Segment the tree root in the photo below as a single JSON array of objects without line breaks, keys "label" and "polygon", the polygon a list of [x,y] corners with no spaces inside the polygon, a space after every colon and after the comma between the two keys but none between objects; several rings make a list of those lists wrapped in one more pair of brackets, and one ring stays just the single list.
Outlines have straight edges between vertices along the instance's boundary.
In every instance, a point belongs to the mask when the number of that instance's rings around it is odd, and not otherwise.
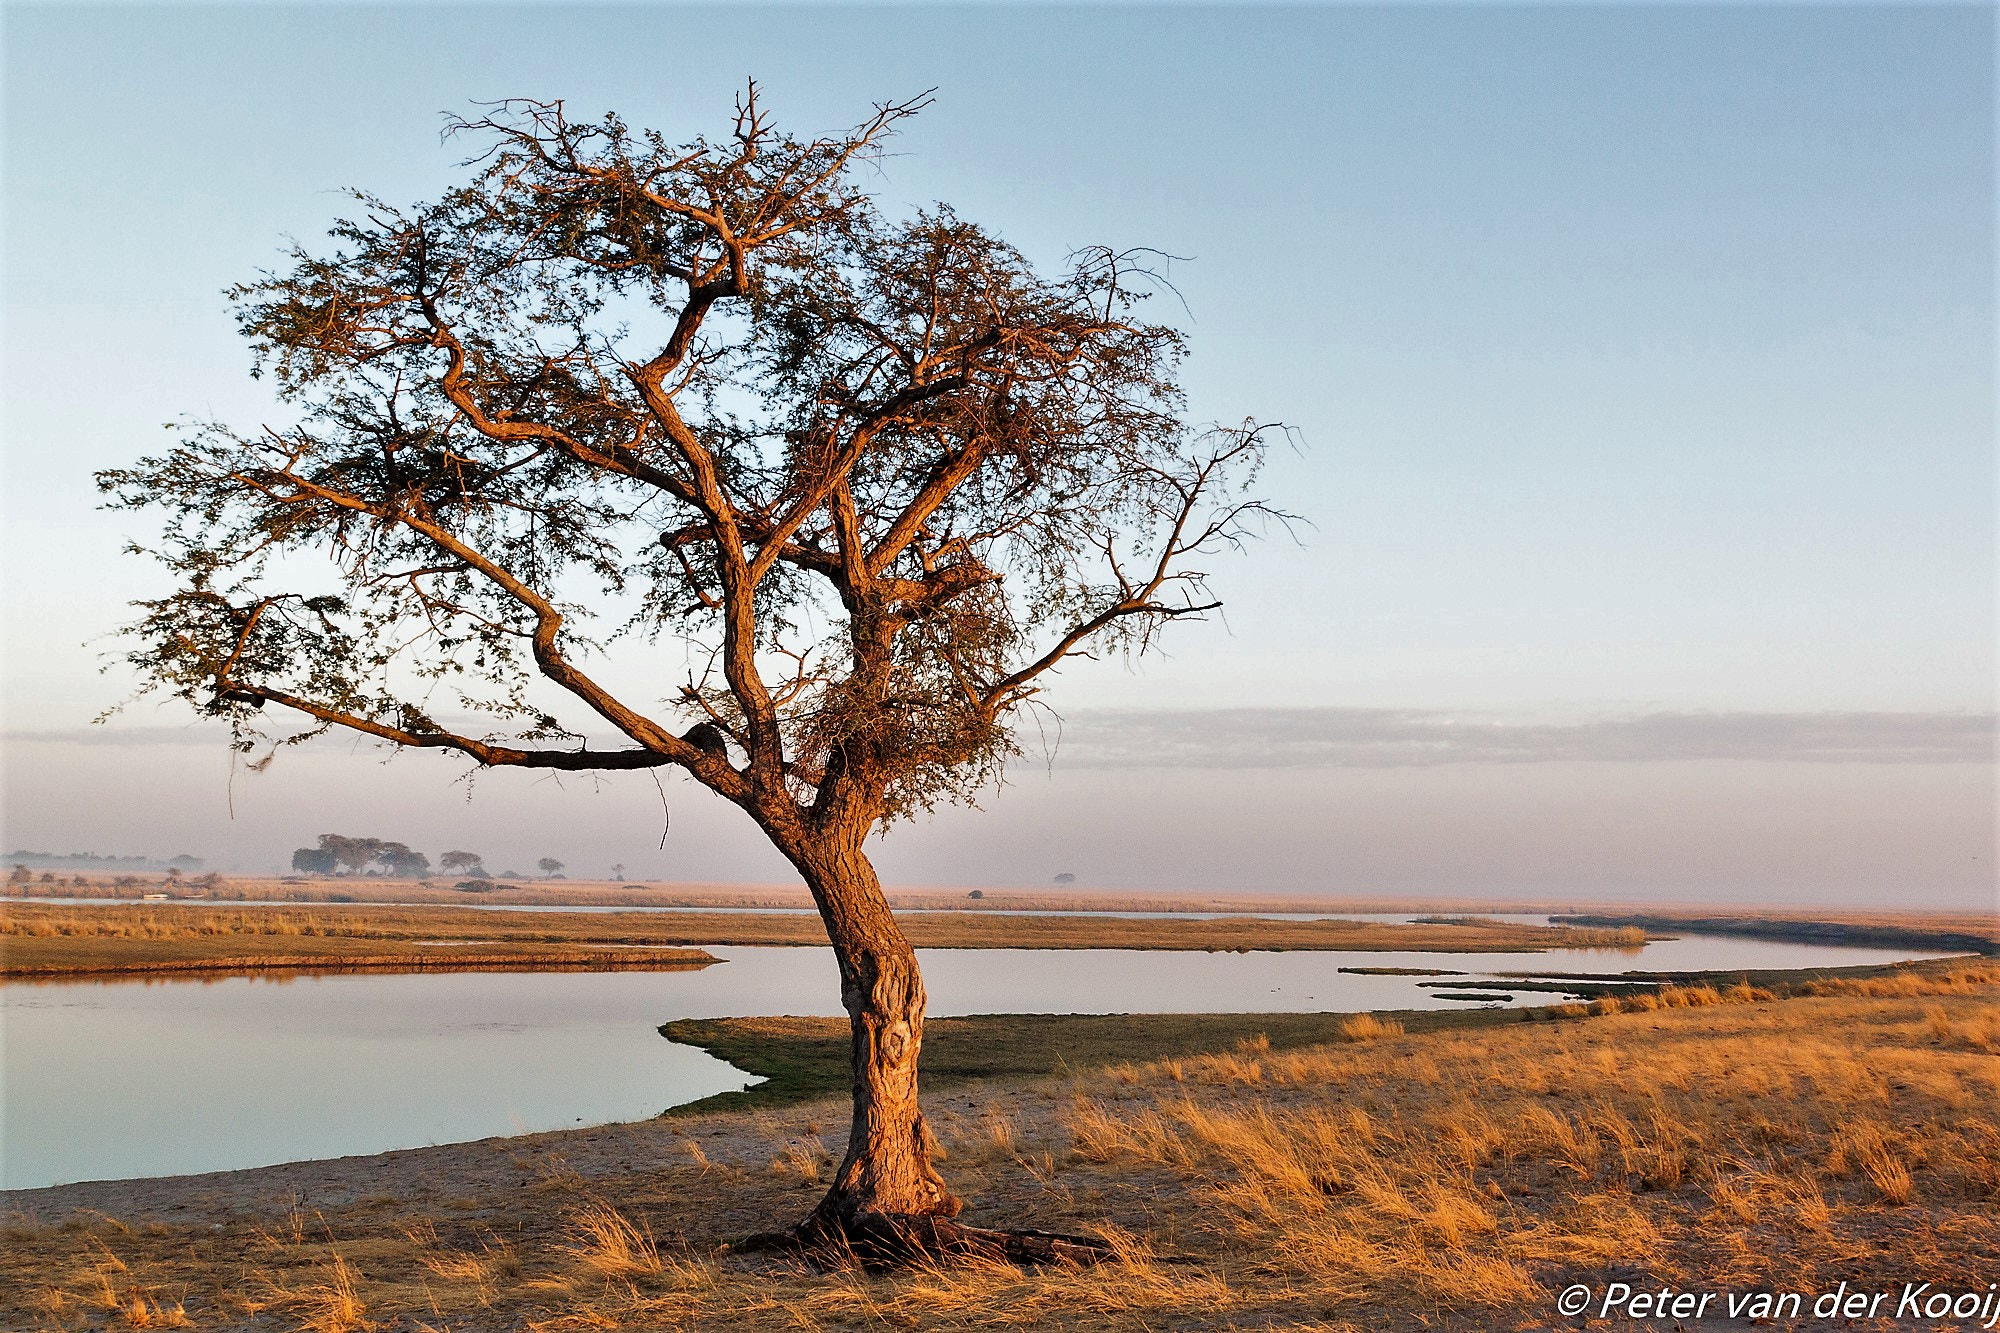
[{"label": "tree root", "polygon": [[969,1226],[942,1216],[864,1212],[834,1225],[816,1214],[791,1232],[754,1234],[727,1247],[734,1252],[791,1252],[825,1268],[858,1265],[871,1271],[884,1271],[938,1259],[965,1258],[996,1260],[1027,1266],[1061,1265],[1087,1266],[1113,1259],[1114,1249],[1101,1240],[1079,1235],[1031,1229],[999,1229]]}]

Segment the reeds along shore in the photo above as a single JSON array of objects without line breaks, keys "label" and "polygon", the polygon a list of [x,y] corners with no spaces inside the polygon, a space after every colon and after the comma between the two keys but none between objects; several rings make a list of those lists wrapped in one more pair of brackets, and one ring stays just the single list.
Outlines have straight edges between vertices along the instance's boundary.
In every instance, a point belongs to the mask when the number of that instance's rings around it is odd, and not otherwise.
[{"label": "reeds along shore", "polygon": [[325,1202],[232,1197],[220,1183],[154,1195],[158,1212],[23,1217],[5,1231],[0,1325],[52,1329],[131,1327],[524,1330],[923,1327],[1401,1330],[1548,1328],[1557,1291],[1608,1280],[1706,1290],[1897,1290],[1905,1281],[1984,1290],[2000,1245],[2000,1044],[1994,963],[1927,965],[1888,977],[1821,979],[1817,994],[1774,1001],[1755,988],[1690,988],[1605,1012],[1409,1033],[1374,1015],[1326,1046],[1281,1051],[1262,1041],[1030,1081],[945,1089],[930,1100],[943,1168],[977,1221],[1097,1232],[1118,1254],[1100,1269],[1028,1271],[997,1263],[945,1263],[884,1275],[730,1252],[723,1241],[801,1216],[823,1187],[845,1119],[834,1101],[757,1114],[676,1120],[383,1157]]}]

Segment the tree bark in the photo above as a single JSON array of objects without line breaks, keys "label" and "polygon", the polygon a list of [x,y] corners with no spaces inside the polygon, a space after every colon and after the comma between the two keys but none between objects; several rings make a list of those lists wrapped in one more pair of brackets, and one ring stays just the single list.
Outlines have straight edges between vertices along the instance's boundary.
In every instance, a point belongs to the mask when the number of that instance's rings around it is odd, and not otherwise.
[{"label": "tree bark", "polygon": [[743,1242],[748,1248],[796,1247],[877,1268],[932,1256],[973,1255],[1024,1264],[1090,1264],[1112,1257],[1110,1246],[1090,1237],[1028,1229],[998,1230],[964,1225],[954,1220],[963,1207],[932,1164],[934,1140],[918,1103],[918,1069],[926,997],[915,954],[893,917],[862,844],[865,828],[851,836],[789,841],[786,850],[814,895],[838,960],[844,1005],[850,1017],[853,1113],[847,1150],[830,1188],[813,1213],[788,1235],[760,1235]]},{"label": "tree bark", "polygon": [[797,859],[825,923],[838,962],[844,1006],[850,1018],[853,1112],[847,1151],[832,1184],[807,1225],[855,1240],[923,1218],[953,1218],[963,1205],[947,1188],[932,1162],[934,1141],[918,1104],[918,1068],[926,996],[915,954],[893,917],[872,867],[857,839],[845,839],[831,846],[808,850]]}]

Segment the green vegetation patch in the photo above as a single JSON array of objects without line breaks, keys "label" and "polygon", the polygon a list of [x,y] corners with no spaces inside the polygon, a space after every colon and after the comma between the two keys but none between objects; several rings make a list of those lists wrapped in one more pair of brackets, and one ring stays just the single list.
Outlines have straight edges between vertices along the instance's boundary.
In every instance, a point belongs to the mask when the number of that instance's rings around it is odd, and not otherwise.
[{"label": "green vegetation patch", "polygon": [[[1352,1013],[1269,1013],[1261,1014],[1061,1015],[986,1015],[926,1020],[921,1065],[927,1091],[993,1078],[1028,1079],[1096,1069],[1110,1065],[1224,1052],[1251,1038],[1265,1037],[1273,1049],[1294,1049],[1344,1041],[1340,1026]],[[786,1105],[844,1093],[850,1088],[849,1027],[845,1018],[766,1017],[676,1020],[660,1026],[660,1034],[677,1043],[697,1047],[766,1082],[740,1092],[724,1093],[667,1110],[673,1116]],[[1520,1020],[1517,1011],[1382,1011],[1413,1032]]]}]

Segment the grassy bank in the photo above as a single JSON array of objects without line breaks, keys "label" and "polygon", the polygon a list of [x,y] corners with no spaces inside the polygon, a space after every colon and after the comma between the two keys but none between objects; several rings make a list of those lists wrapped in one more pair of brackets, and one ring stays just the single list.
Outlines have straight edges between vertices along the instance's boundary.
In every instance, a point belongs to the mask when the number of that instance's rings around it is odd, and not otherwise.
[{"label": "grassy bank", "polygon": [[[176,903],[66,905],[9,902],[0,913],[0,978],[274,967],[278,958],[352,964],[362,956],[398,960],[439,959],[450,953],[504,956],[512,966],[546,958],[551,966],[646,966],[636,951],[723,945],[825,946],[825,931],[816,916],[719,913],[570,913],[332,904],[306,908],[233,908]],[[1471,918],[1430,925],[1228,918],[1210,920],[919,913],[903,917],[904,931],[918,948],[1105,948],[1231,951],[1312,949],[1450,952],[1503,952],[1637,946],[1646,938],[1638,929],[1552,928]]]},{"label": "grassy bank", "polygon": [[[128,902],[163,893],[223,904],[231,901],[453,905],[473,901],[500,905],[813,909],[811,898],[799,882],[759,885],[703,883],[653,883],[559,879],[396,879],[375,875],[311,877],[206,876],[169,880],[157,874],[145,876],[62,872],[32,873],[7,891],[15,896],[75,896]],[[1231,914],[1313,913],[1414,914],[1449,912],[1506,913],[1596,910],[1603,905],[1571,900],[1556,902],[1235,893],[1215,894],[1103,890],[891,888],[886,893],[892,907],[900,911],[1021,912],[1221,912]],[[459,883],[476,884],[476,889],[457,889]]]},{"label": "grassy bank", "polygon": [[[1092,1271],[963,1264],[886,1275],[812,1270],[787,1259],[732,1253],[725,1241],[802,1216],[824,1187],[846,1119],[840,1099],[181,1181],[136,1182],[20,1196],[0,1243],[0,1327],[31,1329],[173,1327],[415,1333],[424,1329],[769,1329],[906,1328],[1476,1330],[1553,1327],[1555,1295],[1573,1283],[1732,1290],[1893,1292],[1909,1281],[1984,1293],[2000,1251],[2000,1018],[1992,963],[1821,978],[1818,994],[1760,999],[1756,989],[1536,1022],[1462,1022],[1420,1032],[1381,1023],[1310,1046],[1258,1031],[1213,1050],[1229,1029],[1177,1018],[1179,1048],[1043,1078],[998,1077],[931,1090],[927,1104],[947,1179],[971,1200],[970,1220],[1104,1234],[1120,1257]],[[1102,1032],[1110,1046],[1156,1039]]]},{"label": "grassy bank", "polygon": [[[1050,1077],[1089,1071],[1124,1061],[1178,1058],[1228,1051],[1247,1039],[1261,1039],[1275,1049],[1288,1050],[1351,1039],[1352,1014],[992,1015],[926,1020],[921,1064],[926,1089],[941,1090],[984,1080]],[[701,1049],[767,1081],[741,1092],[727,1093],[671,1109],[667,1114],[684,1117],[725,1110],[772,1109],[844,1093],[850,1082],[848,1022],[841,1018],[781,1017],[678,1020],[659,1027],[663,1037]],[[1400,1012],[1382,1016],[1415,1033],[1519,1020],[1518,1012],[1479,1010],[1462,1012]]]},{"label": "grassy bank", "polygon": [[1655,933],[1728,935],[1792,942],[1976,953],[1988,956],[2000,955],[2000,916],[1962,913],[1861,913],[1826,916],[1747,912],[1712,914],[1668,912],[1608,913],[1563,914],[1554,919],[1584,928],[1636,928]]},{"label": "grassy bank", "polygon": [[[1341,1013],[1256,1013],[1251,1014],[991,1015],[926,1020],[922,1061],[926,1088],[937,1090],[988,1079],[1062,1076],[1125,1062],[1188,1058],[1225,1052],[1250,1039],[1279,1052],[1352,1040],[1353,1015]],[[1411,1034],[1669,1008],[1746,993],[1766,999],[1837,993],[1920,994],[1979,965],[1959,958],[1856,968],[1719,974],[1685,972],[1652,974],[1650,985],[1613,985],[1583,981],[1519,981],[1505,987],[1569,1002],[1530,1008],[1382,1012],[1380,1018]],[[722,1110],[771,1109],[844,1093],[849,1085],[849,1031],[846,1019],[790,1016],[675,1020],[659,1027],[663,1037],[699,1048],[766,1082],[671,1109],[668,1115],[687,1116]],[[1486,980],[1426,983],[1481,993],[1497,987]]]},{"label": "grassy bank", "polygon": [[16,903],[0,914],[0,977],[11,981],[60,980],[73,977],[285,972],[529,970],[677,970],[713,964],[718,960],[696,947],[647,947],[645,943],[596,938],[589,932],[455,932],[454,926],[476,927],[483,913],[461,912],[451,921],[418,909],[328,909],[305,912],[149,905],[78,908]]}]

